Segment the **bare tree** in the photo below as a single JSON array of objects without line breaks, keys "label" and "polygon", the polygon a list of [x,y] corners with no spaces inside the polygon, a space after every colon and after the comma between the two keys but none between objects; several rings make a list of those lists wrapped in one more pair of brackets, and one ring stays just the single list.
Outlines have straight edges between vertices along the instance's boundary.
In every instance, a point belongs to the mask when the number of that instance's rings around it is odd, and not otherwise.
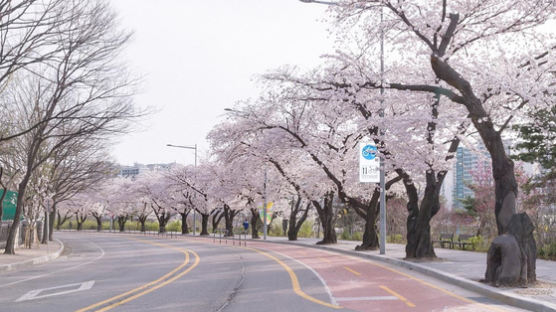
[{"label": "bare tree", "polygon": [[129,89],[130,82],[126,77],[124,68],[113,61],[129,38],[130,34],[118,31],[115,22],[115,16],[104,2],[91,0],[64,2],[60,10],[60,19],[67,21],[56,27],[56,54],[47,62],[26,67],[26,74],[15,78],[20,80],[20,84],[12,90],[10,98],[18,109],[22,122],[16,126],[18,131],[34,128],[18,138],[25,158],[22,177],[18,185],[18,199],[13,225],[9,233],[5,253],[13,255],[16,231],[22,211],[23,200],[28,183],[34,171],[58,151],[65,148],[72,142],[80,138],[99,139],[124,130],[127,124],[121,121],[137,116],[129,99],[131,93]]}]

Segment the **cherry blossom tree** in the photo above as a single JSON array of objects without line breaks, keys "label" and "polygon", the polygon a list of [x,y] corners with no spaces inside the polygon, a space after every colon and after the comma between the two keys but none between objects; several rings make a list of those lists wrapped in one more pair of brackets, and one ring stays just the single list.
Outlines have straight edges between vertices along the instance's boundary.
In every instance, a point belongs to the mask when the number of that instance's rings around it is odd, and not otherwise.
[{"label": "cherry blossom tree", "polygon": [[[439,1],[435,2],[411,1],[398,2],[390,1],[362,1],[344,0],[337,3],[331,11],[336,23],[335,31],[345,38],[354,37],[362,39],[354,44],[362,53],[353,55],[349,50],[352,46],[344,43],[345,48],[334,57],[341,60],[342,65],[348,63],[352,70],[364,73],[355,79],[331,75],[327,77],[329,91],[341,89],[345,95],[353,95],[362,89],[380,90],[410,99],[416,94],[428,94],[433,97],[429,110],[432,114],[427,126],[427,139],[439,129],[437,119],[443,101],[457,105],[466,111],[465,119],[457,123],[465,130],[467,121],[473,125],[491,156],[495,189],[495,212],[499,234],[504,234],[506,226],[516,212],[517,186],[513,163],[505,153],[502,133],[515,121],[527,117],[523,112],[548,108],[553,105],[553,58],[549,57],[554,45],[553,37],[538,27],[554,17],[553,1],[528,2],[502,1]],[[410,209],[410,219],[423,220],[429,219],[437,210],[436,190],[445,175],[427,168],[427,189],[431,190],[432,208],[424,211]],[[376,52],[373,59],[364,56],[381,38],[380,33],[384,33],[384,44],[388,52],[386,71],[378,70]],[[408,238],[417,237],[417,246],[423,245],[427,254],[427,234],[423,239],[408,233]],[[527,274],[530,281],[535,279],[533,264]],[[343,96],[344,103],[351,104],[353,97]],[[415,194],[408,193],[410,205],[414,202]],[[422,201],[422,208],[431,206],[431,202]],[[451,142],[456,143],[461,139],[457,136]],[[451,148],[445,158],[451,158]],[[417,109],[410,100],[410,105]]]},{"label": "cherry blossom tree", "polygon": [[156,171],[154,172],[148,172],[140,174],[134,182],[137,184],[137,192],[147,199],[154,214],[158,221],[160,233],[165,233],[167,223],[174,214],[174,207],[177,205],[176,200],[176,189],[172,187],[172,180],[168,177],[166,173]]}]

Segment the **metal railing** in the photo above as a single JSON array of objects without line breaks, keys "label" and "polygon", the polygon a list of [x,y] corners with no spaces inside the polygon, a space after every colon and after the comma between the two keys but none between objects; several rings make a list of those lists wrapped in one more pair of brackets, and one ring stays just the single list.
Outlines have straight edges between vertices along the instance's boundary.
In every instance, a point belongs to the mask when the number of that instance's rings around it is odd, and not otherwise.
[{"label": "metal railing", "polygon": [[[88,229],[84,229],[79,231],[80,232],[106,233],[135,235],[139,235],[162,238],[169,239],[182,239],[207,240],[212,239],[213,243],[236,246],[247,246],[248,232],[244,231],[239,233],[234,233],[231,235],[225,235],[226,231],[218,229],[215,233],[214,231],[212,236],[208,235],[199,235],[183,234],[177,231],[168,231],[164,232],[154,231],[143,231],[133,230],[121,231],[117,230],[111,231],[108,230],[104,231],[100,231]],[[62,229],[56,231],[67,232],[77,232],[77,229]]]}]

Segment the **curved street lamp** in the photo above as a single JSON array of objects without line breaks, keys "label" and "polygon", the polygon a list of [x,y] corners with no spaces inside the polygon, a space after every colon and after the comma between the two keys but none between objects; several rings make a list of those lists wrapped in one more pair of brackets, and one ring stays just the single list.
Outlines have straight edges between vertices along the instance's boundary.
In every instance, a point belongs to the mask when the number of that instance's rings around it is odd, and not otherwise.
[{"label": "curved street lamp", "polygon": [[[193,149],[195,152],[195,158],[194,165],[196,168],[197,164],[197,144],[193,145],[194,146],[180,145],[166,144],[166,146],[171,147],[186,149]],[[194,213],[193,218],[194,216],[193,232],[193,236],[197,235],[196,234],[196,210],[194,207],[193,211]]]}]

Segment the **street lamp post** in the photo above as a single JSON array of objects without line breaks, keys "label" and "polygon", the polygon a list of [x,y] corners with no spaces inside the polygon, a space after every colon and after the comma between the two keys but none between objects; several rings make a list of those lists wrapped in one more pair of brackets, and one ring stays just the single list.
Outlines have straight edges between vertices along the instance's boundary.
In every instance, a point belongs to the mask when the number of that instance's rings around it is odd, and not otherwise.
[{"label": "street lamp post", "polygon": [[[380,254],[385,254],[386,234],[386,225],[385,188],[385,162],[384,157],[380,157],[380,187],[381,191],[380,196],[380,225],[379,229],[380,235]],[[380,117],[384,117],[384,68],[384,31],[382,27],[383,21],[383,6],[381,6],[380,17],[381,28],[380,33],[380,92],[381,96],[380,100],[381,108],[379,114]],[[298,0],[305,3],[314,3],[335,6],[340,4],[336,2],[315,0]],[[381,131],[381,135],[383,135],[384,131]]]},{"label": "street lamp post", "polygon": [[[197,164],[197,144],[193,145],[194,146],[180,145],[166,144],[166,146],[171,147],[186,149],[191,149],[195,151],[195,156],[194,165],[196,168]],[[193,218],[194,216],[193,232],[193,236],[197,235],[196,234],[196,211],[195,207],[193,213],[194,211]]]}]

